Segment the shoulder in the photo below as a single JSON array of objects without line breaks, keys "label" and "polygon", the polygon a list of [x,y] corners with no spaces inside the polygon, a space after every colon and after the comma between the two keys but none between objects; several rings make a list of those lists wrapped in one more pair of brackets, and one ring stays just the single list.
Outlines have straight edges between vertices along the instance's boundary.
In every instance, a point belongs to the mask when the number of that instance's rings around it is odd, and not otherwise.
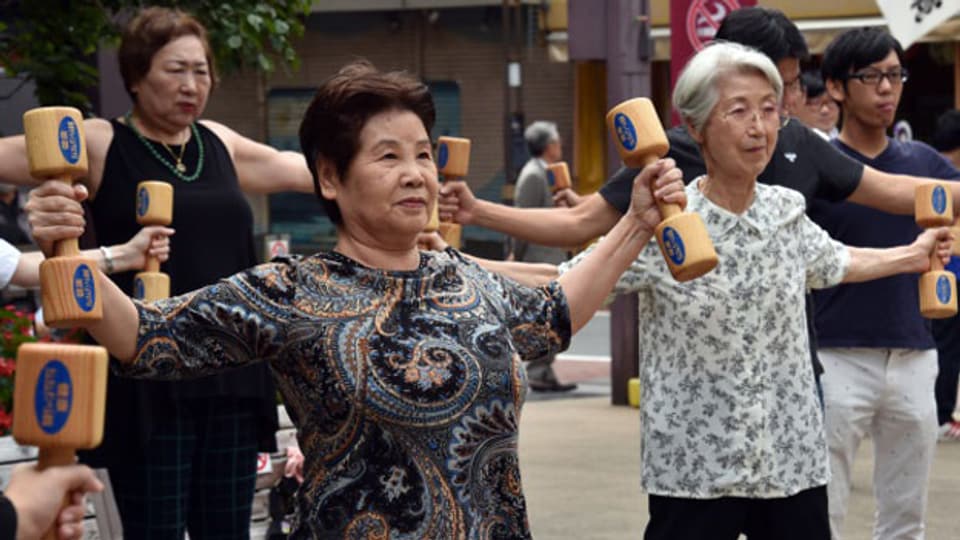
[{"label": "shoulder", "polygon": [[240,139],[243,137],[238,133],[224,124],[211,120],[204,119],[197,122],[198,125],[208,130],[227,146],[227,148],[232,150],[233,146]]},{"label": "shoulder", "polygon": [[758,184],[756,190],[756,200],[765,213],[775,221],[780,223],[792,220],[804,214],[806,209],[806,202],[803,194],[793,189],[778,185]]}]

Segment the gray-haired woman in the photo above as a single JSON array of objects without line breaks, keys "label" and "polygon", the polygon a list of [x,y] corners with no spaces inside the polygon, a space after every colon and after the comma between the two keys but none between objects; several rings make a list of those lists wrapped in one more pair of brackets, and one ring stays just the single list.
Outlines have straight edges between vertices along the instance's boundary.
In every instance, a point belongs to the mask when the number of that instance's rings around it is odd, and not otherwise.
[{"label": "gray-haired woman", "polygon": [[692,282],[678,283],[671,276],[655,244],[650,244],[621,278],[615,290],[640,293],[640,334],[642,401],[642,486],[649,494],[650,519],[645,539],[735,539],[743,532],[752,540],[830,539],[825,488],[829,475],[821,412],[816,394],[805,321],[804,294],[808,289],[926,270],[933,247],[946,262],[949,254],[949,234],[946,229],[928,230],[909,246],[886,249],[864,249],[845,246],[833,240],[805,216],[803,195],[782,187],[757,184],[757,176],[766,166],[777,141],[782,82],[775,65],[766,56],[740,45],[719,42],[700,51],[685,68],[674,89],[674,104],[703,153],[707,174],[687,185],[688,210],[701,213],[720,259],[716,270]]}]

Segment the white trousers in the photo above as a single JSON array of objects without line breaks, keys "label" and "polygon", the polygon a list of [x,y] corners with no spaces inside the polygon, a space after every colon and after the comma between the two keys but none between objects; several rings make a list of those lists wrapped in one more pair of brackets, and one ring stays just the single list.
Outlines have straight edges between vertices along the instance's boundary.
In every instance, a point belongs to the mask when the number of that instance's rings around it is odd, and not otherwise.
[{"label": "white trousers", "polygon": [[869,434],[874,441],[874,495],[877,501],[873,539],[878,540],[922,540],[924,536],[928,480],[936,445],[937,421],[934,387],[938,369],[937,350],[849,348],[828,348],[818,350],[825,371],[821,380],[824,394],[825,424],[832,478],[827,488],[832,537],[839,540],[849,498],[854,457],[864,436]]}]

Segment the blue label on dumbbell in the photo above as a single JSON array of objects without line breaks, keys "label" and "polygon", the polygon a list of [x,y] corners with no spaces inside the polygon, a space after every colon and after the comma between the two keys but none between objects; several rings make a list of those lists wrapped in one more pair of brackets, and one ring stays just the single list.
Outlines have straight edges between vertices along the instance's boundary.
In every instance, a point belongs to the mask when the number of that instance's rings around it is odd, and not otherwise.
[{"label": "blue label on dumbbell", "polygon": [[55,359],[49,361],[41,368],[37,380],[35,392],[35,411],[37,423],[46,434],[55,434],[62,430],[69,418],[72,407],[73,387],[69,371],[61,361]]},{"label": "blue label on dumbbell", "polygon": [[64,159],[70,164],[75,164],[80,160],[82,145],[82,141],[80,140],[79,129],[72,117],[66,116],[61,120],[58,131],[59,147]]},{"label": "blue label on dumbbell", "polygon": [[931,201],[933,209],[937,215],[942,214],[946,211],[947,199],[946,191],[943,186],[937,185],[932,192],[932,200]]},{"label": "blue label on dumbbell", "polygon": [[942,275],[938,277],[936,284],[936,294],[938,301],[942,304],[946,304],[950,303],[952,294],[950,281],[947,276]]},{"label": "blue label on dumbbell", "polygon": [[449,157],[449,152],[448,147],[446,143],[441,143],[438,148],[437,154],[437,158],[438,168],[441,169],[445,168]]},{"label": "blue label on dumbbell", "polygon": [[554,172],[551,170],[547,170],[547,176],[548,186],[553,187],[556,185],[556,178]]},{"label": "blue label on dumbbell", "polygon": [[92,310],[95,304],[96,299],[95,282],[95,277],[93,272],[89,266],[85,264],[79,264],[76,269],[73,276],[72,287],[74,296],[77,304],[83,311],[88,312]]},{"label": "blue label on dumbbell", "polygon": [[671,261],[676,265],[681,265],[685,259],[685,249],[684,244],[680,235],[673,227],[667,227],[663,229],[662,238],[662,245],[665,252]]},{"label": "blue label on dumbbell", "polygon": [[136,211],[138,217],[142,217],[146,215],[149,209],[150,199],[148,190],[144,187],[142,187],[138,190],[137,197],[137,206]]},{"label": "blue label on dumbbell", "polygon": [[632,122],[624,113],[617,113],[614,118],[614,124],[617,136],[621,144],[626,150],[631,151],[635,149],[637,145],[637,136],[636,131]]},{"label": "blue label on dumbbell", "polygon": [[142,278],[137,277],[134,281],[134,298],[139,299],[143,299],[145,296],[145,286],[144,282]]}]

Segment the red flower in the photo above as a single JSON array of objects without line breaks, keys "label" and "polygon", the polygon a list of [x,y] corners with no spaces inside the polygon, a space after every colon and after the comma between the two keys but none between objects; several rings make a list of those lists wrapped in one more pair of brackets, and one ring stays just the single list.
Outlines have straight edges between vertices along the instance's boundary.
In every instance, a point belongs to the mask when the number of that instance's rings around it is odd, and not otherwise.
[{"label": "red flower", "polygon": [[7,433],[11,427],[13,419],[11,415],[7,412],[3,406],[0,406],[0,432]]},{"label": "red flower", "polygon": [[0,358],[0,377],[8,377],[12,375],[15,371],[16,363],[14,359]]}]

